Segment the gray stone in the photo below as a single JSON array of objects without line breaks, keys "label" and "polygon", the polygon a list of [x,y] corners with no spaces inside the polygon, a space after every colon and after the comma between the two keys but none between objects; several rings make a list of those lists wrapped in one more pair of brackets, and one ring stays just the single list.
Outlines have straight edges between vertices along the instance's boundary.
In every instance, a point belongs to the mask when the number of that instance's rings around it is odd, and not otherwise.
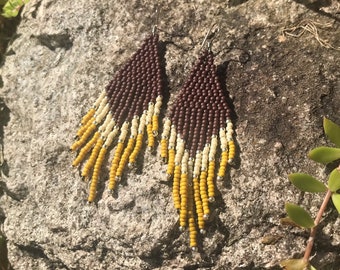
[{"label": "gray stone", "polygon": [[[5,188],[0,198],[0,206],[5,216],[4,232],[8,239],[9,260],[15,269],[276,269],[280,260],[303,254],[308,233],[280,225],[280,218],[285,216],[284,205],[286,201],[302,204],[315,215],[323,195],[300,194],[288,181],[286,174],[300,170],[326,180],[324,168],[308,160],[306,155],[309,150],[318,145],[327,143],[322,130],[322,117],[326,116],[339,124],[340,84],[339,51],[323,47],[308,31],[299,38],[282,35],[282,30],[293,26],[304,20],[332,25],[326,29],[319,25],[320,37],[335,45],[340,39],[337,1],[329,1],[328,6],[312,7],[302,1],[195,1],[148,1],[73,1],[31,0],[24,8],[17,34],[8,49],[15,53],[7,56],[1,70],[3,84],[0,94],[9,110],[9,120],[3,128],[4,157],[8,165],[8,176],[3,174],[1,182]],[[225,86],[233,99],[238,157],[225,180],[217,183],[218,192],[212,217],[198,252],[192,252],[188,246],[188,235],[178,231],[178,216],[172,204],[171,184],[166,181],[165,166],[157,156],[145,153],[141,172],[129,173],[113,197],[105,189],[106,182],[102,178],[97,204],[86,204],[88,184],[82,181],[77,169],[70,167],[75,154],[69,152],[79,121],[109,81],[111,77],[132,54],[151,30],[157,16],[161,39],[166,42],[166,67],[171,93],[170,107],[200,50],[200,45],[208,28],[216,22],[221,29],[212,46],[221,74],[225,73]],[[330,207],[318,235],[313,263],[321,269],[338,269],[340,240],[339,219],[334,209]],[[109,162],[103,168],[104,179],[108,174]],[[277,239],[273,243],[262,241],[264,237]]]}]

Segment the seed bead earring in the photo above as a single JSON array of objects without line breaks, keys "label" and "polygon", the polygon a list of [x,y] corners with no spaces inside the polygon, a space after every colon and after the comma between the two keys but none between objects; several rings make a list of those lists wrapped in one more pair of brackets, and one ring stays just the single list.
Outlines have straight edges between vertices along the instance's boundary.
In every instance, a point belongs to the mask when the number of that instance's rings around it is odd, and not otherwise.
[{"label": "seed bead earring", "polygon": [[[173,198],[175,207],[179,213],[180,231],[189,228],[190,247],[195,250],[197,246],[197,226],[201,234],[205,233],[205,222],[209,219],[210,211],[209,204],[215,201],[215,178],[222,180],[225,176],[227,164],[232,161],[235,155],[235,147],[233,139],[233,125],[230,118],[231,111],[226,101],[226,96],[219,83],[214,62],[214,58],[209,41],[208,48],[203,51],[192,70],[173,106],[169,117],[165,119],[163,131],[161,137],[161,157],[168,162],[167,171],[168,178],[173,178]],[[203,47],[209,36],[213,35],[210,29],[201,47]],[[217,153],[220,153],[219,163]]]},{"label": "seed bead earring", "polygon": [[145,133],[147,138],[147,144],[148,148],[153,149],[155,144],[155,138],[158,134],[158,119],[162,105],[163,89],[161,66],[159,51],[159,39],[155,26],[151,35],[147,37],[142,45],[133,55],[130,59],[114,76],[104,92],[103,91],[95,103],[81,121],[81,126],[77,133],[77,140],[71,147],[72,151],[80,150],[72,165],[77,166],[87,158],[87,161],[84,166],[82,172],[82,176],[86,178],[91,178],[88,202],[93,202],[96,195],[97,186],[102,165],[108,150],[113,144],[118,137],[110,171],[109,190],[113,190],[116,184],[120,179],[127,164],[132,167],[142,147]]}]

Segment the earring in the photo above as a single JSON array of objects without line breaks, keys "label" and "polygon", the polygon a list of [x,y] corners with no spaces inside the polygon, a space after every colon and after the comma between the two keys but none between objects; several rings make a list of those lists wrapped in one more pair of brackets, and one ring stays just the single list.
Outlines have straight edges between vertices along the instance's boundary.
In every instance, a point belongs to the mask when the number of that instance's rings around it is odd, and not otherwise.
[{"label": "earring", "polygon": [[111,167],[108,187],[111,192],[121,177],[126,166],[132,167],[142,147],[145,133],[146,133],[148,148],[152,149],[155,144],[155,138],[158,134],[158,118],[162,104],[163,89],[161,63],[159,53],[159,39],[155,26],[151,35],[146,38],[140,49],[137,50],[130,59],[114,76],[110,83],[101,94],[93,106],[83,118],[81,121],[81,126],[77,133],[77,139],[71,147],[72,151],[80,150],[72,165],[77,166],[87,158],[87,161],[83,167],[82,174],[83,178],[91,178],[88,202],[93,202],[96,196],[97,186],[102,165],[109,148],[113,145],[117,137],[116,146]]},{"label": "earring", "polygon": [[[182,231],[187,227],[189,228],[189,242],[192,249],[197,249],[197,226],[202,234],[205,232],[205,223],[209,219],[210,209],[209,204],[214,202],[215,192],[215,176],[219,180],[224,179],[227,164],[235,157],[235,147],[233,139],[233,127],[230,117],[231,111],[226,101],[226,97],[219,83],[214,62],[214,57],[209,42],[208,47],[199,57],[173,106],[169,117],[165,119],[163,131],[161,137],[161,158],[167,161],[167,176],[173,179],[173,195],[174,205],[179,213],[179,224]],[[203,42],[202,48],[210,34],[211,29]],[[218,163],[218,155],[220,155],[220,159]]]}]

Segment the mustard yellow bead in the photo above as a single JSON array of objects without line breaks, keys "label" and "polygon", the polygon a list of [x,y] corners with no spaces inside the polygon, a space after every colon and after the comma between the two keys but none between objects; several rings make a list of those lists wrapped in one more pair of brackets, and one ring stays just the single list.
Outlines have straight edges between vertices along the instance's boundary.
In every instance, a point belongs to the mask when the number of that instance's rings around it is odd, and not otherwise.
[{"label": "mustard yellow bead", "polygon": [[96,143],[95,147],[93,149],[89,159],[88,160],[84,166],[82,173],[82,176],[85,177],[89,176],[89,173],[90,171],[93,167],[96,161],[100,150],[103,144],[103,140],[100,138],[99,138]]},{"label": "mustard yellow bead", "polygon": [[208,207],[209,205],[208,200],[205,200],[209,197],[205,197],[204,200],[202,198],[202,205],[204,210],[204,207]]},{"label": "mustard yellow bead", "polygon": [[[188,176],[186,173],[182,173],[180,179],[180,196],[181,200],[180,205],[180,227],[186,227],[187,223],[188,208],[190,211],[190,204],[192,205],[191,201],[192,201],[191,191],[192,190],[188,189]],[[177,166],[175,167],[179,167],[181,166]]]},{"label": "mustard yellow bead", "polygon": [[155,138],[154,137],[152,131],[152,123],[148,123],[150,124],[147,124],[147,133],[148,143],[148,147],[150,148],[154,147]]},{"label": "mustard yellow bead", "polygon": [[[212,189],[213,191],[214,189],[214,184],[208,184],[208,190]],[[209,194],[208,196],[210,197]]]},{"label": "mustard yellow bead", "polygon": [[214,175],[208,175],[207,180],[207,185],[209,186],[213,185],[213,183]]},{"label": "mustard yellow bead", "polygon": [[153,115],[152,118],[152,132],[153,136],[157,136],[158,134],[158,115]]},{"label": "mustard yellow bead", "polygon": [[100,170],[104,160],[106,153],[107,149],[105,148],[101,148],[101,149],[95,164],[91,181],[89,194],[88,201],[89,202],[93,202],[95,198],[99,176]]},{"label": "mustard yellow bead", "polygon": [[86,125],[90,119],[94,116],[95,112],[95,109],[93,108],[91,108],[82,119],[81,122],[82,125]]},{"label": "mustard yellow bead", "polygon": [[[181,204],[180,195],[180,173],[176,173],[174,176],[173,181],[173,193],[174,205],[176,209],[180,209]],[[176,166],[175,170],[180,171],[180,166]]]},{"label": "mustard yellow bead", "polygon": [[196,240],[197,235],[197,231],[194,216],[194,212],[193,214],[194,208],[194,201],[193,197],[195,192],[197,192],[196,190],[189,186],[188,195],[188,219],[189,235],[189,239],[190,247],[196,247],[197,245],[197,238]]},{"label": "mustard yellow bead", "polygon": [[175,197],[175,195],[173,198],[175,206],[175,209],[178,209],[176,210],[180,209],[180,206],[177,205],[180,205],[180,200],[179,196]]},{"label": "mustard yellow bead", "polygon": [[[187,183],[188,175],[183,173],[181,175],[181,179],[180,184],[181,190],[187,191]],[[185,195],[184,193],[183,195]]]},{"label": "mustard yellow bead", "polygon": [[96,194],[96,190],[91,190],[89,191],[88,202],[90,203],[94,201]]},{"label": "mustard yellow bead", "polygon": [[188,225],[189,230],[189,234],[192,235],[197,235],[196,226],[194,223],[192,225],[189,218],[189,227]]},{"label": "mustard yellow bead", "polygon": [[208,174],[207,179],[208,193],[208,197],[214,197],[214,181],[215,167],[215,163],[214,161],[210,161],[208,165]]},{"label": "mustard yellow bead", "polygon": [[193,251],[194,251],[198,250],[196,249],[197,245],[196,239],[192,237],[192,240],[190,242],[190,247],[191,247]]},{"label": "mustard yellow bead", "polygon": [[187,212],[186,208],[184,208],[180,210],[180,219],[185,220],[186,223]]},{"label": "mustard yellow bead", "polygon": [[80,137],[85,133],[88,128],[92,125],[95,120],[94,116],[93,118],[92,116],[85,125],[81,126],[77,132],[77,136]]},{"label": "mustard yellow bead", "polygon": [[182,166],[178,165],[176,166],[175,166],[173,174],[176,175],[174,174],[178,175],[179,174],[180,176],[181,172],[181,167]]},{"label": "mustard yellow bead", "polygon": [[[186,220],[187,214],[187,209],[188,208],[184,207],[180,209],[180,219],[185,220]],[[186,200],[185,200],[180,203],[184,202],[186,206]]]},{"label": "mustard yellow bead", "polygon": [[71,150],[74,151],[76,150],[85,143],[88,138],[92,133],[95,130],[96,126],[93,122],[87,129],[85,132],[78,141],[77,141],[71,146]]},{"label": "mustard yellow bead", "polygon": [[204,218],[198,220],[198,226],[200,230],[204,229],[205,227],[205,221],[202,219]]},{"label": "mustard yellow bead", "polygon": [[186,221],[187,217],[186,216],[186,212],[185,212],[181,210],[180,223],[179,221],[180,227],[185,228],[186,226]]},{"label": "mustard yellow bead", "polygon": [[200,193],[202,204],[203,211],[203,215],[205,216],[209,215],[210,212],[209,207],[208,198],[207,189],[207,185],[206,172],[201,172],[200,179]]},{"label": "mustard yellow bead", "polygon": [[123,171],[123,169],[118,167],[116,173],[116,177],[118,177],[122,175]]},{"label": "mustard yellow bead", "polygon": [[177,165],[175,168],[174,177],[179,177],[180,179],[181,175],[181,173],[182,172],[178,171],[178,168],[176,171]]},{"label": "mustard yellow bead", "polygon": [[172,175],[174,173],[175,163],[175,150],[173,149],[169,149],[168,154],[168,164],[167,171],[167,175]]},{"label": "mustard yellow bead", "polygon": [[111,191],[115,188],[116,182],[115,174],[114,176],[112,176],[114,175],[110,176],[109,181],[109,185],[108,189]]},{"label": "mustard yellow bead", "polygon": [[77,157],[74,161],[73,160],[72,166],[78,166],[84,159],[86,155],[91,149],[95,144],[97,141],[100,135],[100,133],[98,132],[96,132],[91,140],[82,148]]},{"label": "mustard yellow bead", "polygon": [[233,159],[235,155],[235,145],[233,141],[229,141],[228,143],[229,153],[229,159]]},{"label": "mustard yellow bead", "polygon": [[160,149],[161,157],[164,160],[166,160],[168,152],[167,147],[168,149],[168,141],[165,139],[161,139],[160,146],[161,144],[161,151]]},{"label": "mustard yellow bead", "polygon": [[123,150],[124,146],[124,144],[123,142],[119,142],[117,145],[112,162],[110,171],[109,184],[109,189],[112,190],[114,189],[116,182],[116,175],[119,164],[119,162],[121,158],[121,154]]},{"label": "mustard yellow bead", "polygon": [[136,138],[136,143],[130,155],[129,159],[129,163],[131,164],[135,163],[136,159],[137,156],[141,149],[143,140],[143,135],[144,135],[143,133],[139,133]]},{"label": "mustard yellow bead", "polygon": [[228,159],[228,155],[224,155],[226,156],[222,156],[220,164],[220,166],[226,166]]},{"label": "mustard yellow bead", "polygon": [[132,150],[135,143],[135,139],[134,138],[130,138],[126,147],[121,157],[117,171],[116,176],[120,177],[121,176],[122,176],[123,171],[126,165],[130,154]]},{"label": "mustard yellow bead", "polygon": [[194,217],[193,219],[193,214],[189,212],[189,217],[188,224],[189,230],[194,230],[190,232],[190,233],[195,231],[196,227]]},{"label": "mustard yellow bead", "polygon": [[225,176],[227,164],[228,162],[228,153],[227,151],[223,151],[221,155],[220,168],[219,166],[218,174],[217,174],[219,178],[223,178]]},{"label": "mustard yellow bead", "polygon": [[189,232],[191,236],[196,236],[197,234],[196,228],[195,224],[191,225],[190,223],[188,227],[189,228]]},{"label": "mustard yellow bead", "polygon": [[218,180],[222,180],[225,176],[226,172],[225,170],[221,171],[223,170],[219,171],[219,172],[217,176],[218,176]]}]

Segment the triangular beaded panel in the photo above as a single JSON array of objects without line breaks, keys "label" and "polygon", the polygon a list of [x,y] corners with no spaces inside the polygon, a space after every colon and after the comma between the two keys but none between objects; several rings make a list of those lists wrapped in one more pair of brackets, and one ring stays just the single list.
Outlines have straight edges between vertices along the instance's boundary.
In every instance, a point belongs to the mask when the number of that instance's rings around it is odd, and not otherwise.
[{"label": "triangular beaded panel", "polygon": [[[225,94],[221,88],[216,73],[216,68],[213,61],[213,54],[209,51],[204,51],[194,66],[189,77],[173,105],[169,119],[165,120],[161,143],[161,155],[168,163],[167,171],[168,177],[173,177],[173,196],[175,207],[179,212],[180,228],[189,227],[190,246],[196,248],[197,226],[203,234],[205,230],[205,222],[209,217],[210,212],[209,203],[214,201],[215,191],[215,178],[224,179],[227,163],[232,160],[235,154],[235,147],[233,139],[233,126],[230,119],[230,110],[227,103]],[[217,160],[218,146],[221,154],[219,163]]]},{"label": "triangular beaded panel", "polygon": [[82,176],[91,179],[88,201],[92,202],[95,198],[101,167],[105,158],[108,148],[116,142],[116,147],[110,171],[109,189],[113,190],[117,182],[123,174],[123,171],[128,163],[131,167],[135,162],[138,154],[142,147],[144,134],[146,133],[149,148],[153,148],[155,143],[155,138],[158,133],[158,118],[162,104],[162,86],[161,67],[158,49],[158,35],[155,34],[148,37],[144,42],[140,49],[137,50],[130,59],[116,74],[97,100],[93,106],[83,118],[81,122],[81,126],[77,133],[77,140],[71,147],[71,151],[79,150],[78,156],[73,162],[73,166],[77,166],[87,158],[87,161],[83,167]]}]

